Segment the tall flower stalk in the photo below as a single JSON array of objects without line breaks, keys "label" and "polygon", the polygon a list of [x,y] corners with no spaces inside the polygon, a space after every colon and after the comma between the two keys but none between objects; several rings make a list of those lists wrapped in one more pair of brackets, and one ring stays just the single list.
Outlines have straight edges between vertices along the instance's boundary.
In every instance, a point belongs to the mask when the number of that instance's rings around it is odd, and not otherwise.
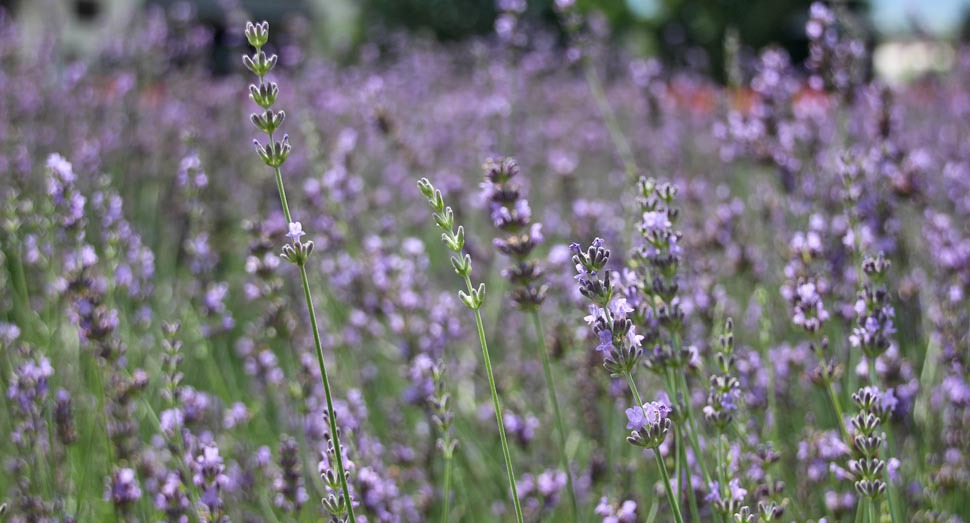
[{"label": "tall flower stalk", "polygon": [[464,241],[464,228],[460,225],[455,230],[454,215],[451,207],[445,205],[441,192],[435,188],[427,178],[422,178],[418,183],[418,188],[427,199],[434,212],[433,219],[442,233],[442,241],[456,255],[451,257],[451,263],[457,274],[464,279],[467,291],[459,291],[459,297],[466,306],[474,312],[479,339],[493,403],[493,407],[500,436],[507,474],[517,521],[523,523],[523,515],[517,487],[498,394],[496,388],[480,309],[485,297],[485,286],[482,282],[476,289],[473,285],[470,276],[472,268],[470,255],[463,253]]},{"label": "tall flower stalk", "polygon": [[[890,296],[886,281],[887,273],[892,263],[881,253],[875,257],[866,257],[862,263],[862,271],[865,276],[855,307],[857,322],[849,341],[853,347],[861,348],[866,357],[871,387],[879,387],[879,379],[875,361],[891,347],[895,333],[895,312],[890,300]],[[887,467],[884,476],[889,513],[894,523],[900,520],[899,511],[893,486],[890,480]],[[891,458],[893,440],[889,423],[893,409],[887,409],[882,412],[887,448],[887,456]],[[887,397],[887,402],[896,403],[891,388],[882,394]]]},{"label": "tall flower stalk", "polygon": [[[683,345],[684,312],[679,295],[681,285],[680,266],[682,257],[681,234],[676,228],[680,212],[674,205],[677,192],[676,186],[641,177],[637,183],[638,228],[641,244],[630,261],[631,271],[637,276],[636,294],[632,296],[636,304],[634,316],[647,327],[644,334],[649,342],[657,347],[647,357],[646,366],[664,379],[669,393],[684,421],[675,433],[675,445],[681,450],[686,442],[691,446],[705,482],[711,485],[712,475],[708,470],[700,448],[698,426],[693,412],[687,378],[690,371],[691,351]],[[699,519],[699,511],[695,493],[688,480],[687,498],[693,519]],[[715,512],[715,518],[720,521],[721,514]]]},{"label": "tall flower stalk", "polygon": [[338,486],[343,493],[338,502],[324,504],[335,518],[345,518],[351,523],[356,522],[352,499],[347,480],[349,473],[344,469],[343,457],[329,379],[306,269],[306,262],[313,248],[313,241],[302,242],[301,238],[305,235],[301,222],[293,220],[287,201],[280,166],[286,161],[291,149],[286,135],[279,141],[273,137],[285,118],[285,112],[273,110],[279,91],[277,84],[265,78],[279,60],[275,54],[267,55],[262,49],[268,40],[268,22],[254,24],[247,22],[245,34],[250,45],[256,49],[253,55],[243,57],[244,65],[258,77],[258,84],[250,84],[250,98],[265,111],[250,116],[254,125],[268,136],[268,143],[264,145],[254,140],[258,155],[269,167],[273,168],[282,209],[289,226],[288,236],[292,242],[283,247],[282,257],[299,268],[306,305],[314,340],[316,355],[324,388],[330,432],[330,443],[336,468],[335,481],[328,481],[328,487],[335,491]]},{"label": "tall flower stalk", "polygon": [[484,163],[485,179],[482,185],[493,225],[506,235],[502,238],[498,238],[493,242],[496,248],[513,261],[512,265],[503,271],[503,276],[513,285],[512,297],[518,307],[531,317],[543,366],[546,387],[555,419],[562,465],[566,475],[568,495],[574,522],[578,517],[578,509],[566,447],[566,436],[552,369],[539,309],[545,297],[548,286],[542,283],[543,270],[536,260],[530,258],[532,251],[542,242],[541,223],[531,223],[531,210],[515,178],[519,172],[519,166],[513,158],[489,159]]},{"label": "tall flower stalk", "polygon": [[577,273],[577,280],[581,294],[591,302],[586,320],[599,340],[596,350],[604,356],[604,367],[612,377],[626,379],[635,402],[634,406],[626,410],[628,421],[627,428],[632,431],[626,440],[633,445],[653,450],[667,496],[677,523],[684,523],[677,497],[674,493],[667,468],[659,449],[672,425],[672,408],[659,402],[643,402],[634,378],[634,371],[639,368],[643,355],[641,344],[643,337],[637,333],[633,322],[629,316],[634,310],[623,296],[614,296],[614,288],[610,271],[605,269],[610,257],[610,251],[603,246],[603,240],[597,237],[584,252],[576,242],[570,246]]},{"label": "tall flower stalk", "polygon": [[453,466],[454,452],[458,442],[454,437],[452,428],[454,417],[451,407],[450,395],[445,390],[445,363],[441,361],[431,367],[434,390],[428,401],[433,413],[433,420],[439,430],[441,435],[437,442],[437,446],[441,452],[444,459],[444,474],[442,492],[442,502],[441,523],[447,523],[449,519],[449,512],[451,492],[451,475]]},{"label": "tall flower stalk", "polygon": [[852,440],[835,386],[840,380],[843,372],[842,365],[838,362],[829,346],[829,338],[823,334],[824,327],[830,316],[823,301],[822,291],[827,284],[824,280],[812,275],[811,263],[822,255],[822,244],[820,236],[816,231],[810,231],[806,234],[800,232],[795,234],[791,242],[791,257],[784,270],[789,277],[781,288],[782,295],[791,305],[791,322],[805,331],[809,339],[809,350],[818,357],[818,364],[809,374],[810,380],[827,394],[844,442],[850,445]]}]

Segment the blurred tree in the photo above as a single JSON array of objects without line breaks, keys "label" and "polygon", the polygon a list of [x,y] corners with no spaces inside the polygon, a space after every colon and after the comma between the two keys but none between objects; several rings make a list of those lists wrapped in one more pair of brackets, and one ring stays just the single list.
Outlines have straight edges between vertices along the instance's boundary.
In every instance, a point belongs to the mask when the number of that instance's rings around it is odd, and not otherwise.
[{"label": "blurred tree", "polygon": [[470,35],[485,34],[492,31],[496,12],[494,0],[362,0],[364,5],[361,15],[361,22],[368,27],[376,25],[390,29],[401,28],[429,31],[442,40],[459,39]]},{"label": "blurred tree", "polygon": [[[724,36],[732,29],[736,31],[742,45],[754,48],[774,44],[786,47],[796,60],[804,57],[807,51],[804,27],[812,0],[577,0],[578,7],[585,11],[597,11],[608,19],[614,40],[629,37],[637,41],[644,52],[662,56],[667,62],[700,67],[719,78],[724,78]],[[388,29],[401,28],[427,31],[441,39],[456,39],[472,35],[486,34],[492,31],[496,14],[495,0],[364,0],[361,22],[367,27],[377,24]],[[529,0],[528,16],[555,26],[554,0]],[[833,3],[844,5],[859,15],[867,13],[868,0],[841,0]]]}]

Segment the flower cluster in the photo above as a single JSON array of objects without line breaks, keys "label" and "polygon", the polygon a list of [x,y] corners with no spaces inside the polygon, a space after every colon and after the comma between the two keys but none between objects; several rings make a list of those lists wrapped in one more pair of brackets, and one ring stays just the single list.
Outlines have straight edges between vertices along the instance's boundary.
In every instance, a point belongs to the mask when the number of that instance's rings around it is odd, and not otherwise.
[{"label": "flower cluster", "polygon": [[829,89],[851,95],[861,78],[863,63],[866,53],[864,42],[849,36],[844,23],[839,23],[841,18],[849,15],[844,12],[837,12],[820,2],[814,2],[810,8],[808,21],[806,25],[806,33],[809,39],[809,56],[808,65],[813,74],[809,80],[814,89]]},{"label": "flower cluster", "polygon": [[859,410],[857,414],[850,419],[853,432],[852,443],[855,457],[848,462],[848,468],[856,490],[862,496],[871,500],[876,500],[886,492],[887,484],[884,480],[884,469],[886,462],[880,457],[887,437],[880,427],[888,418],[895,406],[895,399],[891,393],[885,393],[874,387],[865,387],[852,395],[853,400]]},{"label": "flower cluster", "polygon": [[589,307],[589,314],[584,318],[600,342],[594,349],[603,356],[605,369],[614,377],[622,377],[632,373],[637,367],[643,353],[640,341],[644,338],[638,334],[631,318],[627,315],[633,311],[623,296],[614,296],[611,272],[605,268],[610,258],[610,251],[603,246],[603,240],[597,237],[584,252],[575,242],[570,247],[577,274],[576,278],[581,293],[592,303]]},{"label": "flower cluster", "polygon": [[625,500],[618,506],[611,503],[608,498],[603,496],[595,509],[595,514],[602,517],[602,523],[634,523],[637,519],[637,503],[632,500]]},{"label": "flower cluster", "polygon": [[211,445],[203,445],[191,464],[192,482],[201,491],[199,512],[206,522],[222,522],[224,513],[224,503],[222,497],[222,492],[229,482],[229,478],[225,473],[225,466],[218,447]]},{"label": "flower cluster", "polygon": [[484,163],[485,180],[482,184],[483,195],[487,203],[493,225],[507,235],[503,238],[494,239],[494,246],[500,252],[512,259],[513,265],[505,269],[502,274],[514,287],[512,295],[514,301],[522,308],[533,309],[541,305],[548,290],[548,285],[541,283],[543,269],[536,260],[529,258],[533,251],[543,240],[540,223],[531,223],[531,211],[518,182],[519,166],[513,158],[490,158]]},{"label": "flower cluster", "polygon": [[308,501],[309,497],[304,484],[301,466],[301,460],[296,440],[291,437],[284,435],[281,439],[279,447],[279,463],[280,473],[274,481],[274,486],[277,492],[273,502],[287,513],[298,513],[304,504]]},{"label": "flower cluster", "polygon": [[625,411],[628,421],[626,428],[632,431],[626,440],[633,445],[649,449],[654,449],[660,446],[664,441],[668,432],[672,426],[672,421],[670,417],[673,411],[669,406],[657,401],[653,401],[629,408]]},{"label": "flower cluster", "polygon": [[716,427],[720,433],[724,433],[734,418],[741,396],[740,383],[733,373],[736,362],[736,357],[734,349],[734,334],[733,320],[729,318],[725,324],[723,333],[719,336],[719,349],[715,355],[715,361],[720,374],[712,375],[710,379],[711,384],[707,399],[707,404],[703,410],[704,418]]},{"label": "flower cluster", "polygon": [[[353,59],[335,63],[306,45],[313,25],[294,15],[278,42],[229,0],[222,20],[183,2],[155,2],[104,36],[104,43],[80,54],[60,39],[38,38],[0,9],[0,375],[4,396],[0,411],[0,519],[7,521],[280,521],[316,519],[389,523],[501,518],[549,521],[852,521],[955,523],[970,512],[970,330],[970,148],[970,49],[948,42],[905,43],[940,50],[928,79],[886,77],[882,55],[869,75],[866,29],[841,2],[818,3],[803,15],[810,48],[750,48],[732,34],[726,37],[729,87],[696,73],[700,52],[683,53],[685,67],[629,57],[609,39],[594,1],[554,1],[567,35],[537,30],[551,14],[523,0],[496,0],[496,36],[440,45],[401,34],[360,46]],[[470,259],[501,264],[518,316],[471,281]],[[243,63],[229,64],[208,50],[252,44]],[[427,173],[420,198],[402,197],[416,173]],[[454,265],[426,251],[442,234]],[[494,158],[475,174],[483,154],[513,148],[516,159]],[[452,268],[462,277],[462,306],[447,278]],[[682,38],[676,27],[659,35],[672,50]],[[429,199],[440,230],[423,231]],[[255,125],[257,155],[238,154],[254,130]],[[478,334],[484,359],[464,349]],[[643,172],[670,179],[631,184]],[[494,337],[494,367],[485,338]]]},{"label": "flower cluster", "polygon": [[454,254],[451,258],[451,264],[457,274],[466,280],[468,293],[459,290],[459,296],[464,304],[470,309],[477,311],[485,300],[485,284],[482,283],[475,289],[470,282],[470,277],[472,268],[470,255],[463,252],[465,241],[464,227],[460,225],[455,230],[454,213],[450,206],[446,206],[441,193],[425,177],[418,181],[418,189],[426,198],[433,211],[433,218],[437,226],[442,232],[442,241]]},{"label": "flower cluster", "polygon": [[886,352],[893,343],[893,337],[896,331],[894,323],[895,313],[885,281],[886,274],[892,263],[880,253],[877,257],[868,257],[863,261],[862,269],[867,279],[861,289],[854,307],[857,323],[853,329],[849,339],[853,347],[861,348],[867,358],[874,359]]},{"label": "flower cluster", "polygon": [[685,314],[678,294],[681,289],[680,267],[682,260],[681,233],[675,229],[680,211],[673,205],[678,189],[670,183],[658,183],[652,179],[640,178],[637,184],[638,226],[641,244],[635,252],[632,267],[637,277],[635,286],[642,296],[643,312],[638,311],[638,315],[648,320],[655,319],[657,328],[647,330],[648,341],[657,340],[656,348],[648,354],[647,364],[650,369],[662,375],[668,367],[677,368],[686,365],[691,358],[691,352],[681,343]]}]

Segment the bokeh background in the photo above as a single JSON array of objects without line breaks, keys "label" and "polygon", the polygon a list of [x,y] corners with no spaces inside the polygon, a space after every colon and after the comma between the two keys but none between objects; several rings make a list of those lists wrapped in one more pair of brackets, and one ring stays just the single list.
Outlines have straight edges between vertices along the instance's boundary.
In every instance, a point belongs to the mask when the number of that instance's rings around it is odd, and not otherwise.
[{"label": "bokeh background", "polygon": [[[489,0],[11,0],[1,0],[0,6],[13,13],[29,46],[47,33],[56,32],[68,46],[80,53],[94,53],[138,11],[156,6],[175,7],[185,19],[197,18],[215,30],[216,69],[226,70],[228,58],[220,47],[226,46],[226,13],[239,6],[258,18],[276,22],[300,20],[289,25],[289,34],[300,33],[313,48],[305,51],[320,52],[337,60],[353,61],[368,44],[387,43],[387,35],[402,31],[445,41],[455,41],[493,33],[503,2]],[[810,0],[577,0],[579,10],[598,14],[598,32],[637,55],[662,57],[669,64],[686,65],[726,81],[723,45],[728,35],[736,35],[743,45],[756,49],[769,45],[782,45],[796,61],[802,61],[807,51],[804,29]],[[910,77],[912,69],[945,68],[952,64],[952,53],[920,45],[929,40],[964,41],[970,38],[970,0],[846,0],[835,4],[855,14],[858,32],[864,33],[875,48],[875,72],[890,78]],[[563,30],[554,9],[556,0],[529,0],[525,16],[536,30]],[[523,0],[509,0],[507,4],[527,3]]]}]

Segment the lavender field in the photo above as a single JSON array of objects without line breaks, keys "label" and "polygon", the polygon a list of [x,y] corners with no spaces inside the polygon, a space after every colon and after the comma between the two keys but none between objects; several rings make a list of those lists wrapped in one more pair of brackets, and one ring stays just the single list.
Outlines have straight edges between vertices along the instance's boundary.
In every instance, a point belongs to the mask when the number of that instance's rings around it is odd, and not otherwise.
[{"label": "lavender field", "polygon": [[519,25],[515,2],[505,2],[494,35],[450,43],[394,34],[341,65],[317,52],[305,31],[257,22],[240,10],[228,13],[229,73],[212,68],[211,30],[171,11],[145,10],[94,54],[77,54],[51,37],[25,50],[21,26],[0,10],[0,461],[0,521],[19,522],[784,522],[970,522],[970,49],[955,48],[951,67],[902,83],[888,83],[872,72],[871,47],[838,13],[819,3],[803,16],[808,58],[795,60],[782,48],[749,49],[729,42],[727,82],[627,52],[598,33],[595,19],[560,0],[561,34]]}]

